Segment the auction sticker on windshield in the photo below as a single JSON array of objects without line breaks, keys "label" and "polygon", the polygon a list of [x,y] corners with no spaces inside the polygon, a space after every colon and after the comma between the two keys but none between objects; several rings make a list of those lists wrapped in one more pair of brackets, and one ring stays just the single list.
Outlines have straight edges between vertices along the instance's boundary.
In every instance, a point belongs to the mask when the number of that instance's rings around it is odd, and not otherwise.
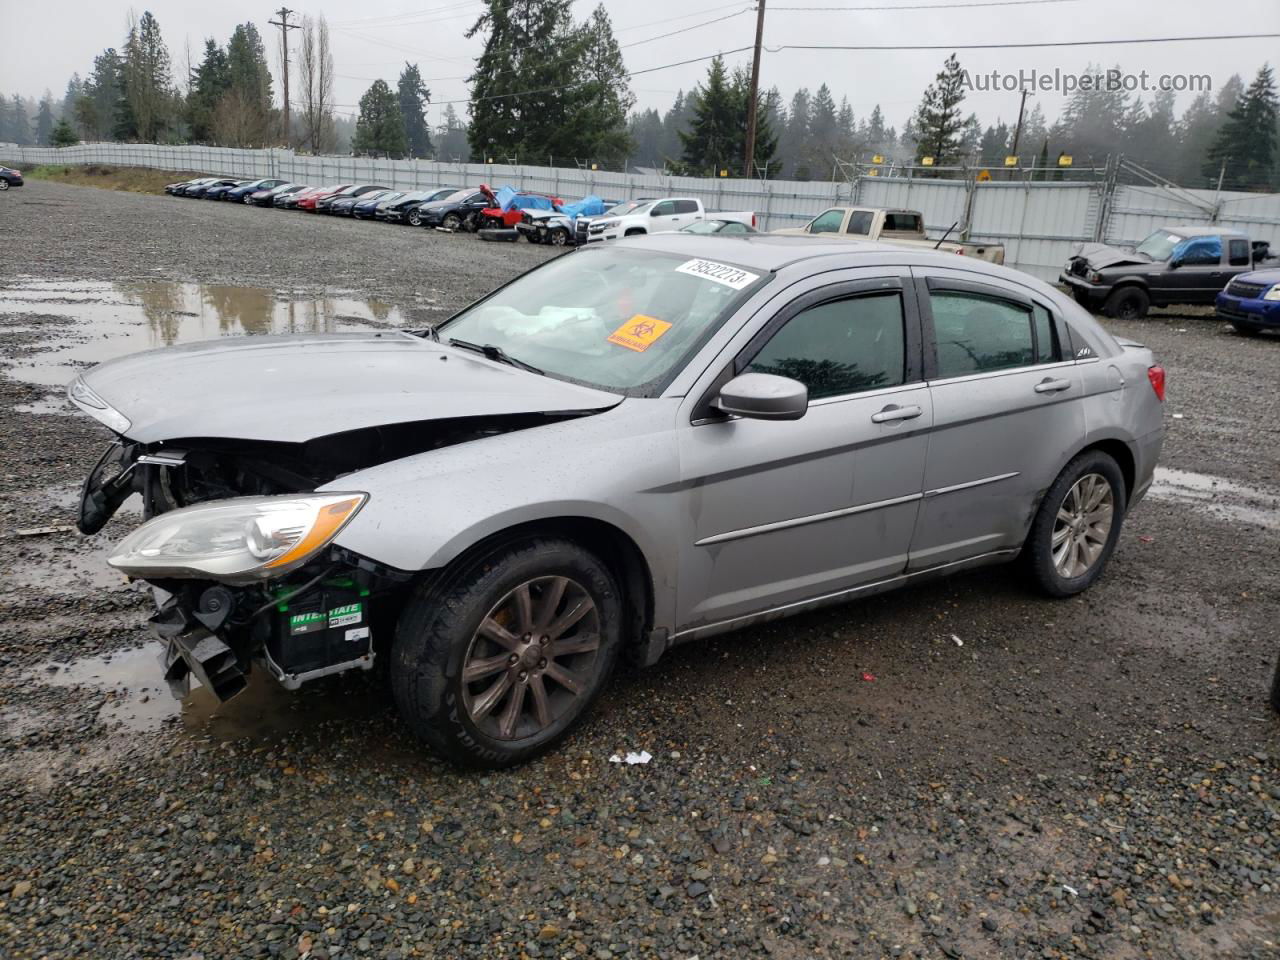
[{"label": "auction sticker on windshield", "polygon": [[644,352],[670,329],[672,324],[650,316],[635,314],[607,338],[609,342],[637,352]]},{"label": "auction sticker on windshield", "polygon": [[711,280],[738,290],[742,289],[758,279],[758,275],[739,268],[702,259],[692,259],[674,269],[679,272]]}]

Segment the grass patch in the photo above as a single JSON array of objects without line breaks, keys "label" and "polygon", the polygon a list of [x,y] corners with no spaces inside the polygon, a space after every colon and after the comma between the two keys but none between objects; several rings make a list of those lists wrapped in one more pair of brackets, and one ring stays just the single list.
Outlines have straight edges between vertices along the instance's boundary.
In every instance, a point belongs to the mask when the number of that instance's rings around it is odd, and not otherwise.
[{"label": "grass patch", "polygon": [[116,167],[98,164],[82,165],[39,165],[23,169],[24,178],[137,193],[160,193],[166,184],[202,176],[200,173],[167,171],[136,167]]}]

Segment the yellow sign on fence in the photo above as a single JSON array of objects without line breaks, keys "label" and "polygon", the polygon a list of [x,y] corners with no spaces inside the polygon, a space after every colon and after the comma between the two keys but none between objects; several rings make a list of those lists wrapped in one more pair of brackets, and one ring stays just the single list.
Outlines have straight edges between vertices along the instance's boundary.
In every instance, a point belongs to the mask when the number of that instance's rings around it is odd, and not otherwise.
[{"label": "yellow sign on fence", "polygon": [[934,166],[934,157],[930,156],[923,156],[920,161],[923,166]]},{"label": "yellow sign on fence", "polygon": [[1073,159],[1070,155],[1063,154],[1058,157],[1058,165],[1061,167],[1067,167],[1072,165]]},{"label": "yellow sign on fence", "polygon": [[878,165],[884,163],[884,157],[881,155],[874,155],[872,158],[872,163]]},{"label": "yellow sign on fence", "polygon": [[868,175],[873,177],[878,176],[879,170],[876,168],[872,168],[868,170]]},{"label": "yellow sign on fence", "polygon": [[719,172],[719,176],[723,178],[728,176],[730,172],[726,169],[721,169]]},{"label": "yellow sign on fence", "polygon": [[984,169],[979,172],[975,178],[977,182],[986,182],[991,181],[992,177],[989,170]]},{"label": "yellow sign on fence", "polygon": [[1019,157],[1015,156],[1006,156],[1004,159],[1004,167],[1017,167],[1019,162]]}]

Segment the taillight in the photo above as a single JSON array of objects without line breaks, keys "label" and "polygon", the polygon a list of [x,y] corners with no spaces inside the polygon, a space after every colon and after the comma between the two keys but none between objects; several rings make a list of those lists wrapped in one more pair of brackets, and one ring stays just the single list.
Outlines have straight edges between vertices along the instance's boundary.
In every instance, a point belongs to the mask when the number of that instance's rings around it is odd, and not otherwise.
[{"label": "taillight", "polygon": [[957,248],[954,252],[958,255],[964,256],[964,252],[963,248]]},{"label": "taillight", "polygon": [[755,212],[752,215],[751,225],[753,229],[757,227],[757,218]]},{"label": "taillight", "polygon": [[1159,365],[1153,365],[1148,368],[1148,377],[1152,387],[1159,401],[1163,403],[1165,400],[1165,394],[1166,374],[1164,368]]}]

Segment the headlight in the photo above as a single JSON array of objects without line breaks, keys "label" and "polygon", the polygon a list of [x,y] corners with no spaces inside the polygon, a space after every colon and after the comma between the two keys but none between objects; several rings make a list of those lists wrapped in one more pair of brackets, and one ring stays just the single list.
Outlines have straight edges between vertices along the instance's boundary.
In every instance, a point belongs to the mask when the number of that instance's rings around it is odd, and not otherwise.
[{"label": "headlight", "polygon": [[77,377],[68,387],[68,397],[77,407],[95,418],[119,434],[125,433],[131,426],[130,420],[108,404],[86,385],[81,377]]},{"label": "headlight", "polygon": [[[604,229],[612,229],[619,226],[619,220],[609,220],[597,225]],[[591,226],[596,226],[597,224],[593,222]]]},{"label": "headlight", "polygon": [[233,583],[244,583],[278,577],[307,562],[336,537],[369,498],[366,493],[326,493],[238,498],[193,506],[165,513],[142,525],[115,548],[108,560],[109,565],[127,575],[140,578],[207,578]]},{"label": "headlight", "polygon": [[1269,301],[1280,301],[1280,283],[1277,283],[1265,292],[1262,299]]},{"label": "headlight", "polygon": [[1092,270],[1087,272],[1086,279],[1092,283],[1097,283],[1101,282],[1102,278],[1101,274],[1097,271]]}]

